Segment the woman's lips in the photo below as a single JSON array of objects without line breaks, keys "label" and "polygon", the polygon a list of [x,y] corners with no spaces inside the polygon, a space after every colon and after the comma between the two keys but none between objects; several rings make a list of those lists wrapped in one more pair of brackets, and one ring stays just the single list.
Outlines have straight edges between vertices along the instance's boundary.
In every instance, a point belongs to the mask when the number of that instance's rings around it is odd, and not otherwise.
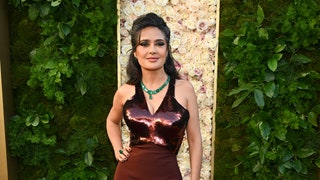
[{"label": "woman's lips", "polygon": [[147,60],[152,61],[156,61],[160,58],[152,57],[151,58],[147,58]]}]

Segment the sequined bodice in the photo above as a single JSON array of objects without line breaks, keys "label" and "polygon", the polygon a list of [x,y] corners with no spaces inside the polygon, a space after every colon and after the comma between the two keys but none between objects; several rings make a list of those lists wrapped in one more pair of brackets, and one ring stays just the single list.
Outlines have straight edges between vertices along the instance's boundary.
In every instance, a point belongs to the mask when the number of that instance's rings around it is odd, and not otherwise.
[{"label": "sequined bodice", "polygon": [[135,85],[135,95],[124,104],[123,111],[124,119],[130,131],[130,146],[133,146],[146,143],[153,143],[164,147],[173,153],[177,154],[182,142],[184,134],[189,118],[189,114],[188,110],[183,107],[174,97],[175,79],[171,78],[168,89],[166,94],[161,104],[154,114],[151,114],[149,110],[140,84]]}]

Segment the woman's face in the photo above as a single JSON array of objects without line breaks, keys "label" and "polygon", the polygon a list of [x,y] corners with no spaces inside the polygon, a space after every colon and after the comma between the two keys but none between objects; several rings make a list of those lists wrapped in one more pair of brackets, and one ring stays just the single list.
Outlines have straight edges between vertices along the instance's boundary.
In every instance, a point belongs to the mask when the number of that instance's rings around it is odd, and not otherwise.
[{"label": "woman's face", "polygon": [[140,39],[138,45],[135,50],[134,55],[138,60],[139,63],[141,67],[141,69],[150,70],[152,71],[162,69],[166,60],[166,59],[168,52],[167,46],[168,46],[164,35],[161,30],[155,27],[147,27],[141,30]]}]

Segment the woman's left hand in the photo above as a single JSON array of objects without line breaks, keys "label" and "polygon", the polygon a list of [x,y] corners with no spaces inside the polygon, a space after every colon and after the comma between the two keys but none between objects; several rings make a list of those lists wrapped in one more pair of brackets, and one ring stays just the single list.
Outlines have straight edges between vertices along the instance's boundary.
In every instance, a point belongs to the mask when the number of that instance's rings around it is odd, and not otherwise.
[{"label": "woman's left hand", "polygon": [[127,161],[130,155],[131,148],[129,147],[124,147],[124,148],[119,150],[117,153],[116,157],[119,162],[123,162]]}]

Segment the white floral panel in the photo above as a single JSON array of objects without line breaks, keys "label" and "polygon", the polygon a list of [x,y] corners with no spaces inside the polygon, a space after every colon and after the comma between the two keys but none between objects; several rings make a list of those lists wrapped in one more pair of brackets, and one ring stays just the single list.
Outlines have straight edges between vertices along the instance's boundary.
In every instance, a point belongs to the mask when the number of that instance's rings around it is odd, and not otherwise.
[{"label": "white floral panel", "polygon": [[[213,161],[212,153],[213,149],[212,139],[214,136],[213,108],[214,102],[214,85],[215,53],[218,41],[216,34],[216,25],[218,0],[118,0],[118,7],[120,11],[120,17],[119,24],[120,28],[118,58],[119,70],[119,83],[122,84],[127,80],[125,68],[128,60],[129,50],[131,49],[129,31],[131,28],[133,20],[138,16],[149,12],[153,12],[163,17],[167,24],[171,30],[171,45],[174,57],[181,65],[181,72],[193,85],[197,95],[199,107],[201,130],[203,142],[203,157],[201,173],[201,179],[205,180],[209,180],[211,177]],[[190,179],[190,167],[188,145],[185,137],[177,157],[181,172],[184,180]],[[126,126],[123,126],[123,142],[128,144],[129,140],[129,135]]]}]

